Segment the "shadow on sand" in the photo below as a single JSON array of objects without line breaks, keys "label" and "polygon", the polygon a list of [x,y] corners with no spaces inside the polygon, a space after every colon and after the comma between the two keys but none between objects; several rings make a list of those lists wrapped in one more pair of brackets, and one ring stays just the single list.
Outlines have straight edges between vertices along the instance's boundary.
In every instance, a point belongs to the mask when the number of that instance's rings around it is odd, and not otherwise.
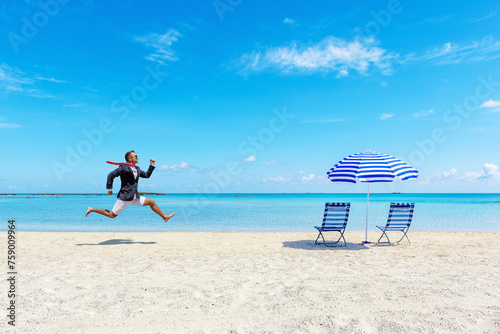
[{"label": "shadow on sand", "polygon": [[329,247],[322,244],[315,244],[314,240],[301,240],[298,241],[283,242],[283,246],[289,248],[308,250],[316,251],[335,250],[345,250],[354,251],[365,250],[370,249],[366,245],[358,243],[351,243],[347,242],[346,248],[343,242],[339,242],[338,246]]},{"label": "shadow on sand", "polygon": [[135,242],[130,239],[111,239],[95,244],[88,243],[86,244],[75,244],[78,246],[83,246],[96,245],[94,246],[100,245],[98,246],[107,245],[111,245],[130,244],[156,244],[156,242]]}]

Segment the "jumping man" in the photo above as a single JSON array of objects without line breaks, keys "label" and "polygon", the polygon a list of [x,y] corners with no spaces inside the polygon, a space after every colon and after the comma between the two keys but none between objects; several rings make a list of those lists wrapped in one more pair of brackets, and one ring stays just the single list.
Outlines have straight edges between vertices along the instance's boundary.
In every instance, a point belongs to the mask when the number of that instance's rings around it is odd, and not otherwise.
[{"label": "jumping man", "polygon": [[138,190],[138,183],[139,177],[149,178],[155,168],[155,159],[150,159],[150,165],[147,172],[142,171],[136,164],[138,163],[138,157],[134,151],[128,151],[125,156],[126,164],[122,164],[108,175],[106,187],[108,191],[108,195],[113,195],[112,191],[113,181],[115,177],[120,176],[121,182],[121,188],[118,194],[116,203],[111,211],[104,209],[99,209],[88,207],[86,212],[86,216],[92,212],[98,213],[110,218],[116,218],[127,206],[150,206],[153,211],[162,217],[162,219],[166,222],[174,216],[175,212],[169,215],[165,215],[156,204],[153,200],[139,195]]}]

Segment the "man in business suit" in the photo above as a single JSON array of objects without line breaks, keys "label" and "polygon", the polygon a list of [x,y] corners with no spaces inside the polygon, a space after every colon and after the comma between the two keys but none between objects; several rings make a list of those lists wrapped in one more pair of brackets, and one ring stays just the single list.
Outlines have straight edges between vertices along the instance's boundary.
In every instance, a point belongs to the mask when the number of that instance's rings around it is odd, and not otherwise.
[{"label": "man in business suit", "polygon": [[87,217],[90,212],[95,212],[111,218],[116,218],[127,206],[150,206],[153,211],[159,215],[167,222],[175,213],[169,215],[165,215],[156,204],[153,200],[139,195],[138,190],[138,183],[139,177],[148,178],[150,177],[154,169],[155,159],[150,159],[150,165],[147,172],[142,171],[136,164],[138,163],[138,157],[133,150],[126,153],[125,158],[128,164],[122,164],[108,175],[107,180],[107,185],[108,195],[113,195],[112,188],[114,178],[120,175],[121,183],[121,187],[117,197],[118,198],[112,210],[91,208],[90,206],[87,210],[86,215]]}]

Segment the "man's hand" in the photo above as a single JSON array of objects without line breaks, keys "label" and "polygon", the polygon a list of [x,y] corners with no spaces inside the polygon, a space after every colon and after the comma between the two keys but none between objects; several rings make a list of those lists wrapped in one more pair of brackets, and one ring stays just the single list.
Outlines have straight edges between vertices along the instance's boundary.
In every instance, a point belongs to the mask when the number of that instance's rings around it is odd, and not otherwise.
[{"label": "man's hand", "polygon": [[155,160],[154,159],[150,159],[150,163],[153,167],[155,164]]},{"label": "man's hand", "polygon": [[112,191],[108,191],[108,195],[112,195],[114,193]]}]

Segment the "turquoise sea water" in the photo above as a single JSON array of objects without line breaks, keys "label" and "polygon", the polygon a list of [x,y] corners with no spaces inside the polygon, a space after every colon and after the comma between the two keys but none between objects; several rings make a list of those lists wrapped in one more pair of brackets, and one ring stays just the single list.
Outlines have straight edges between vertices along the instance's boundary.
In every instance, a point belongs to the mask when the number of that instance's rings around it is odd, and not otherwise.
[{"label": "turquoise sea water", "polygon": [[[184,231],[210,232],[215,231],[263,232],[314,231],[313,226],[321,224],[325,202],[351,202],[351,208],[347,231],[364,231],[366,216],[366,194],[220,194],[212,195],[190,194],[150,195],[165,213],[177,212],[167,224],[148,207],[129,207],[117,218],[111,219],[92,212],[86,219],[85,214],[87,207],[104,208],[111,210],[116,200],[115,196],[82,195],[74,196],[37,196],[30,198],[25,194],[12,197],[0,195],[0,230],[7,230],[7,219],[15,218],[20,231],[74,231],[89,232],[124,231],[139,232]],[[376,231],[376,225],[385,224],[391,202],[416,202],[412,231],[500,231],[500,202],[500,194],[370,194],[368,231]]]}]

